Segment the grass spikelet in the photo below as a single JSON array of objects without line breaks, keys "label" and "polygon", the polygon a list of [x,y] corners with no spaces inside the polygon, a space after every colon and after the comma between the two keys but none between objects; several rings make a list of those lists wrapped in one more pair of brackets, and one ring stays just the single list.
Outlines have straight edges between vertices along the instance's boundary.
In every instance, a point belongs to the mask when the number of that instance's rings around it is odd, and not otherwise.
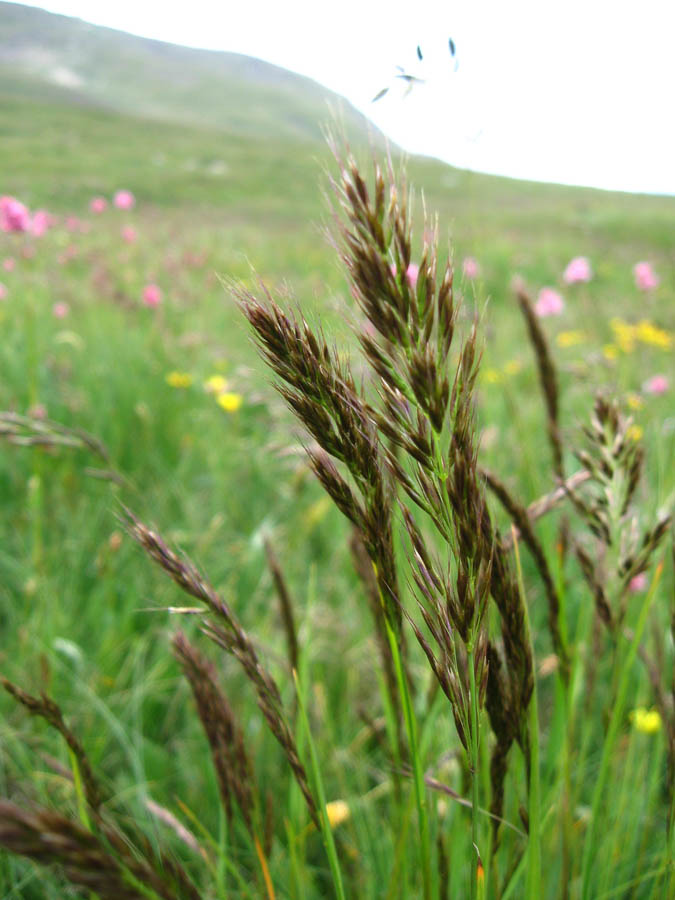
[{"label": "grass spikelet", "polygon": [[547,411],[547,425],[549,441],[552,451],[554,472],[559,479],[564,479],[563,452],[559,422],[559,392],[555,367],[545,334],[523,283],[519,281],[516,284],[516,293],[520,308],[526,323],[528,334],[534,350],[542,393]]},{"label": "grass spikelet", "polygon": [[246,751],[244,736],[225,697],[217,684],[214,667],[188,640],[184,633],[178,632],[173,639],[173,649],[192,691],[199,717],[207,737],[220,789],[222,802],[228,818],[232,819],[232,799],[236,800],[247,828],[253,834],[254,802],[254,782],[251,764]]}]

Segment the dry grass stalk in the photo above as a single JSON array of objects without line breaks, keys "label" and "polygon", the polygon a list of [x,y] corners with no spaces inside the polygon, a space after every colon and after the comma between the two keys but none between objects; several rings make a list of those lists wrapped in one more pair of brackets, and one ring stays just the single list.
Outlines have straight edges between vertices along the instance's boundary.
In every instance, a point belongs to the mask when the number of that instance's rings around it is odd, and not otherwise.
[{"label": "dry grass stalk", "polygon": [[559,479],[564,479],[563,452],[559,423],[559,395],[556,371],[545,334],[539,319],[534,310],[532,302],[522,282],[518,281],[516,285],[516,292],[521,311],[526,321],[528,332],[535,354],[541,387],[547,411],[547,426],[549,441],[552,450],[554,472]]},{"label": "dry grass stalk", "polygon": [[[591,473],[584,470],[580,470],[569,477],[557,488],[534,501],[527,506],[526,511],[528,520],[532,524],[552,510],[557,506],[579,487],[592,478]],[[510,549],[513,545],[514,533],[511,528],[508,533],[502,536],[501,544],[504,549]],[[519,539],[520,533],[516,527],[515,537]]]},{"label": "dry grass stalk", "polygon": [[[91,828],[103,839],[108,850],[117,854],[123,862],[125,868],[129,868],[129,859],[135,860],[134,865],[144,871],[144,876],[156,880],[158,885],[165,885],[167,891],[178,890],[177,896],[197,900],[198,895],[189,877],[177,862],[161,853],[157,853],[154,847],[137,827],[126,827],[118,821],[111,821],[111,813],[103,809],[105,794],[95,774],[80,740],[65,723],[62,711],[56,702],[44,694],[39,698],[32,696],[3,677],[0,682],[10,695],[33,715],[43,718],[52,727],[62,735],[75,761],[89,812],[92,823]],[[132,843],[137,846],[142,860],[129,856]]]},{"label": "dry grass stalk", "polygon": [[104,828],[96,835],[82,825],[52,811],[38,807],[26,811],[7,800],[0,800],[0,844],[11,852],[28,857],[43,865],[59,865],[70,882],[93,892],[105,900],[148,900],[148,896],[167,900],[200,900],[200,895],[191,883],[181,878],[174,881],[175,867],[168,865],[170,861],[161,859],[167,870],[160,874],[145,861],[136,857],[125,840],[116,832]]},{"label": "dry grass stalk", "polygon": [[269,727],[284,753],[304,797],[313,820],[318,823],[316,806],[309,785],[306,772],[299,756],[293,735],[287,722],[279,689],[273,677],[261,663],[251,640],[232,610],[188,559],[179,557],[163,540],[161,536],[140,522],[131,511],[124,508],[124,522],[131,535],[157,564],[189,595],[203,603],[209,616],[203,620],[203,631],[213,641],[236,658],[256,692],[258,704]]},{"label": "dry grass stalk", "polygon": [[549,626],[554,650],[558,658],[562,677],[567,682],[569,678],[570,662],[567,648],[564,643],[559,624],[560,598],[542,545],[535,533],[527,510],[515,499],[506,486],[495,474],[486,470],[482,470],[487,485],[505,509],[516,527],[523,542],[529,549],[539,572],[547,598],[549,611]]},{"label": "dry grass stalk", "polygon": [[254,801],[254,782],[252,768],[246,749],[244,736],[225,697],[217,684],[214,667],[188,640],[183,632],[178,632],[173,639],[173,649],[192,691],[198,714],[208,740],[220,790],[221,799],[228,818],[233,819],[232,798],[236,800],[247,828],[253,835]]},{"label": "dry grass stalk", "polygon": [[588,447],[576,452],[576,456],[591,476],[583,494],[568,488],[568,496],[598,542],[597,553],[591,554],[578,541],[574,547],[582,573],[595,597],[599,614],[610,630],[615,631],[622,626],[627,611],[627,597],[631,579],[646,570],[671,526],[672,517],[669,511],[660,512],[655,524],[641,532],[637,517],[632,507],[644,464],[644,449],[630,434],[631,419],[622,414],[617,404],[600,395],[596,398],[590,424],[583,429]]},{"label": "dry grass stalk", "polygon": [[297,670],[299,655],[297,631],[293,609],[293,601],[282,569],[270,539],[267,536],[264,540],[264,546],[268,567],[271,573],[280,606],[281,617],[286,637],[289,662],[291,670]]},{"label": "dry grass stalk", "polygon": [[[24,810],[3,799],[0,803],[0,844],[10,852],[27,857],[43,865],[59,865],[70,882],[95,893],[104,900],[147,900],[147,894],[135,888],[128,878],[124,868],[107,850],[97,837],[80,825],[60,815],[45,809]],[[172,894],[159,894],[163,897],[174,898]]]},{"label": "dry grass stalk", "polygon": [[206,862],[210,858],[195,836],[170,810],[154,801],[150,798],[145,799],[145,805],[149,812],[159,821],[160,821],[175,833],[178,838],[189,848],[200,855]]},{"label": "dry grass stalk", "polygon": [[8,442],[21,446],[62,446],[74,448],[86,448],[100,457],[108,464],[110,460],[109,454],[104,444],[96,437],[81,429],[65,426],[50,419],[33,417],[5,411],[0,414],[0,437],[4,437]]},{"label": "dry grass stalk", "polygon": [[0,683],[10,695],[33,715],[42,718],[57,731],[60,733],[76,760],[87,804],[94,813],[98,814],[103,801],[104,793],[94,773],[85,751],[79,739],[65,723],[62,712],[58,704],[45,694],[38,698],[31,695],[4,677],[0,677]]}]

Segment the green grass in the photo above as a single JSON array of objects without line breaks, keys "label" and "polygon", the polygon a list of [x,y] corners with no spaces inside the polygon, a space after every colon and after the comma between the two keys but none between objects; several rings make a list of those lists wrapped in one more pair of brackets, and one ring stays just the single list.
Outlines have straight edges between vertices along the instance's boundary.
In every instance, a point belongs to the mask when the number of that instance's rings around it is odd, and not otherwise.
[{"label": "green grass", "polygon": [[[168,646],[175,620],[161,608],[184,603],[177,590],[154,570],[127,538],[118,541],[117,502],[124,500],[197,560],[256,638],[292,709],[296,690],[284,664],[284,636],[264,555],[263,536],[270,533],[299,610],[304,637],[305,759],[314,747],[327,800],[345,799],[352,816],[334,831],[335,852],[327,855],[300,802],[275,741],[266,733],[250,687],[231,659],[217,658],[227,693],[246,733],[263,795],[273,797],[274,826],[268,869],[279,897],[330,897],[338,862],[347,897],[421,897],[422,883],[413,781],[404,779],[400,798],[391,786],[390,762],[359,717],[360,707],[376,720],[384,715],[368,609],[350,563],[347,526],[314,482],[299,451],[303,437],[272,388],[226,286],[232,278],[253,285],[257,277],[305,310],[341,346],[354,347],[347,323],[358,315],[322,229],[330,217],[322,196],[328,155],[318,144],[282,137],[272,142],[23,97],[0,92],[0,189],[61,216],[76,214],[91,225],[88,233],[69,235],[61,224],[35,243],[35,256],[22,257],[23,238],[0,233],[0,259],[15,258],[15,271],[0,273],[9,295],[0,308],[2,330],[0,408],[22,412],[41,403],[54,420],[97,434],[127,482],[117,487],[86,474],[97,463],[82,451],[48,451],[0,444],[0,670],[28,689],[57,697],[118,803],[196,870],[200,862],[145,810],[146,795],[173,810],[204,843],[227,846],[220,897],[258,896],[258,859],[238,820],[224,833],[205,741]],[[675,491],[672,351],[639,341],[610,361],[602,349],[614,341],[610,319],[648,320],[675,334],[675,274],[671,254],[675,200],[531,185],[456,171],[432,161],[411,160],[409,178],[452,237],[459,291],[482,310],[486,345],[478,415],[483,434],[482,457],[527,503],[551,488],[549,452],[532,355],[510,286],[516,272],[533,288],[561,285],[561,272],[572,255],[589,255],[596,275],[588,286],[566,288],[564,316],[546,321],[561,373],[564,433],[572,437],[587,419],[595,389],[606,388],[625,398],[656,372],[669,375],[672,390],[663,397],[645,396],[635,419],[643,430],[648,463],[639,501],[649,515]],[[625,714],[611,719],[613,753],[602,756],[612,673],[609,640],[601,633],[594,694],[586,697],[587,664],[578,671],[577,691],[563,702],[553,674],[539,676],[542,897],[561,896],[560,801],[565,774],[563,704],[568,703],[575,740],[571,768],[572,896],[665,897],[666,826],[664,736],[638,733]],[[46,752],[68,766],[66,750],[42,727],[2,698],[1,793],[14,797],[29,791],[48,804],[76,810],[74,787],[43,757]],[[428,713],[422,688],[415,697],[421,766],[465,797],[468,790],[449,707],[438,696]],[[450,852],[449,897],[469,896],[471,811],[430,789],[426,794],[432,848],[442,833]],[[23,860],[1,857],[0,896],[51,899],[73,896],[54,873],[39,872]],[[569,554],[556,571],[565,589],[568,634],[593,647],[589,594]],[[544,603],[528,553],[520,548],[537,658],[551,654]],[[621,672],[621,700],[626,710],[654,703],[644,668],[632,664]],[[505,818],[522,832],[517,808],[527,804],[525,766],[513,750]],[[86,210],[91,195],[133,189],[138,209],[93,217]],[[674,572],[668,563],[651,604],[648,632],[667,627]],[[241,410],[228,415],[202,387],[212,374],[223,374],[243,399]],[[630,268],[643,257],[653,261],[662,284],[650,298],[636,292]],[[592,805],[606,817],[581,886],[581,860]],[[500,876],[524,854],[522,834],[503,828]],[[142,307],[140,291],[151,280],[161,285],[165,301],[157,312]],[[467,253],[478,258],[482,274],[474,285],[458,274]],[[557,513],[537,526],[545,547],[556,546]],[[412,650],[412,673],[425,689],[430,676],[420,655]],[[172,370],[191,374],[192,386],[176,390],[165,381]],[[585,334],[578,346],[558,347],[554,338],[575,329]],[[522,866],[511,883],[511,897],[524,896],[527,874]],[[128,222],[138,230],[138,242],[126,246],[119,231]],[[51,315],[55,301],[70,305],[65,320]],[[593,794],[600,777],[606,785],[607,806]],[[58,259],[72,243],[78,253],[63,265]],[[220,159],[228,167],[222,176],[207,171]],[[628,621],[636,620],[644,597],[637,596]],[[490,804],[482,781],[480,806]]]}]

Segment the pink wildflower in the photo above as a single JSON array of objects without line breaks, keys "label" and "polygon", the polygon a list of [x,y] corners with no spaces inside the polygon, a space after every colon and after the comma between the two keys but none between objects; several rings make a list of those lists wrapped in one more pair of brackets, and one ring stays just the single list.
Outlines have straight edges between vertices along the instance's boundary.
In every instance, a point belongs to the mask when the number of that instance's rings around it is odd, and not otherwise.
[{"label": "pink wildflower", "polygon": [[646,573],[642,572],[634,576],[629,583],[629,590],[634,593],[643,592],[647,588],[648,582]]},{"label": "pink wildflower", "polygon": [[150,308],[156,308],[162,301],[162,296],[161,289],[155,284],[147,284],[143,290],[142,297],[144,305]]},{"label": "pink wildflower", "polygon": [[[419,274],[419,266],[414,263],[410,263],[406,272],[407,280],[410,287],[414,290],[416,285]],[[396,276],[397,272],[397,268],[395,264],[391,264],[391,269],[392,275]]]},{"label": "pink wildflower", "polygon": [[123,227],[121,231],[121,235],[124,241],[128,243],[134,243],[137,238],[137,233],[135,229],[131,226],[128,225]]},{"label": "pink wildflower", "polygon": [[29,212],[26,206],[11,196],[2,196],[0,199],[0,230],[7,232],[24,232],[28,230],[30,226],[30,217]]},{"label": "pink wildflower", "polygon": [[76,232],[80,230],[80,220],[75,216],[68,216],[65,222],[65,226],[68,231],[72,233]]},{"label": "pink wildflower", "polygon": [[589,260],[585,257],[576,257],[570,261],[565,270],[563,276],[564,281],[568,284],[581,283],[589,282],[592,277],[592,272]]},{"label": "pink wildflower", "polygon": [[90,211],[95,214],[101,214],[106,210],[107,206],[107,201],[104,197],[98,196],[93,198],[90,202]]},{"label": "pink wildflower", "polygon": [[0,282],[0,301],[5,300],[7,297],[8,291],[6,287],[3,283]]},{"label": "pink wildflower", "polygon": [[407,280],[411,288],[415,290],[419,274],[419,266],[414,263],[410,263],[407,269],[406,274]]},{"label": "pink wildflower", "polygon": [[659,374],[653,376],[644,383],[643,390],[647,393],[654,395],[661,395],[667,392],[669,385],[668,379],[665,375]]},{"label": "pink wildflower", "polygon": [[535,313],[540,317],[559,315],[564,311],[564,301],[561,295],[556,291],[549,287],[545,287],[540,290],[537,301],[534,306]]},{"label": "pink wildflower", "polygon": [[65,318],[69,313],[70,309],[68,304],[64,302],[58,302],[53,305],[52,310],[54,317],[61,319]]},{"label": "pink wildflower", "polygon": [[35,247],[31,244],[25,244],[21,249],[21,254],[22,258],[27,259],[32,259],[35,255]]},{"label": "pink wildflower", "polygon": [[3,262],[3,269],[7,272],[11,272],[15,269],[16,263],[14,258],[8,256]]},{"label": "pink wildflower", "polygon": [[633,269],[636,287],[642,291],[649,291],[654,289],[659,286],[660,280],[649,262],[643,261],[637,263]]},{"label": "pink wildflower", "polygon": [[479,265],[475,258],[471,257],[466,257],[463,261],[462,267],[463,275],[468,279],[472,280],[478,276],[479,272]]},{"label": "pink wildflower", "polygon": [[45,234],[52,223],[52,219],[50,215],[47,211],[40,209],[35,212],[33,216],[30,228],[32,234],[36,237],[40,237]]},{"label": "pink wildflower", "polygon": [[127,190],[120,190],[115,193],[113,201],[116,208],[123,210],[129,210],[133,208],[135,204],[135,199],[133,194]]}]

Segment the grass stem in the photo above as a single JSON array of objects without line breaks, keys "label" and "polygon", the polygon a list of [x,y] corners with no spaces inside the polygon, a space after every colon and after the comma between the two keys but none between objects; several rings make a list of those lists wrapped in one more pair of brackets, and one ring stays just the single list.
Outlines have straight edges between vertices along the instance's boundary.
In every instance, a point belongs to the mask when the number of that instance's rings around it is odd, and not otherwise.
[{"label": "grass stem", "polygon": [[596,780],[592,800],[590,822],[583,850],[581,893],[582,900],[592,900],[592,864],[596,861],[598,832],[601,806],[605,799],[605,794],[614,752],[624,714],[633,667],[648,617],[649,612],[660,578],[663,567],[662,563],[657,567],[653,580],[642,604],[632,639],[621,664],[617,693],[603,747],[600,767]]},{"label": "grass stem", "polygon": [[403,669],[398,641],[389,621],[385,618],[388,637],[394,662],[396,674],[403,705],[403,709],[410,750],[413,773],[415,795],[418,813],[420,838],[421,866],[423,881],[424,900],[431,900],[432,894],[430,836],[425,796],[424,773],[418,749],[416,723],[406,677]]},{"label": "grass stem", "polygon": [[[542,893],[541,870],[541,801],[539,747],[539,724],[536,676],[535,674],[528,713],[529,751],[529,765],[530,775],[528,797],[529,831],[528,848],[527,897],[531,900],[540,900]],[[527,637],[534,659],[534,651],[528,605],[526,601],[518,541],[514,529],[513,539],[519,590],[521,594]]]}]

